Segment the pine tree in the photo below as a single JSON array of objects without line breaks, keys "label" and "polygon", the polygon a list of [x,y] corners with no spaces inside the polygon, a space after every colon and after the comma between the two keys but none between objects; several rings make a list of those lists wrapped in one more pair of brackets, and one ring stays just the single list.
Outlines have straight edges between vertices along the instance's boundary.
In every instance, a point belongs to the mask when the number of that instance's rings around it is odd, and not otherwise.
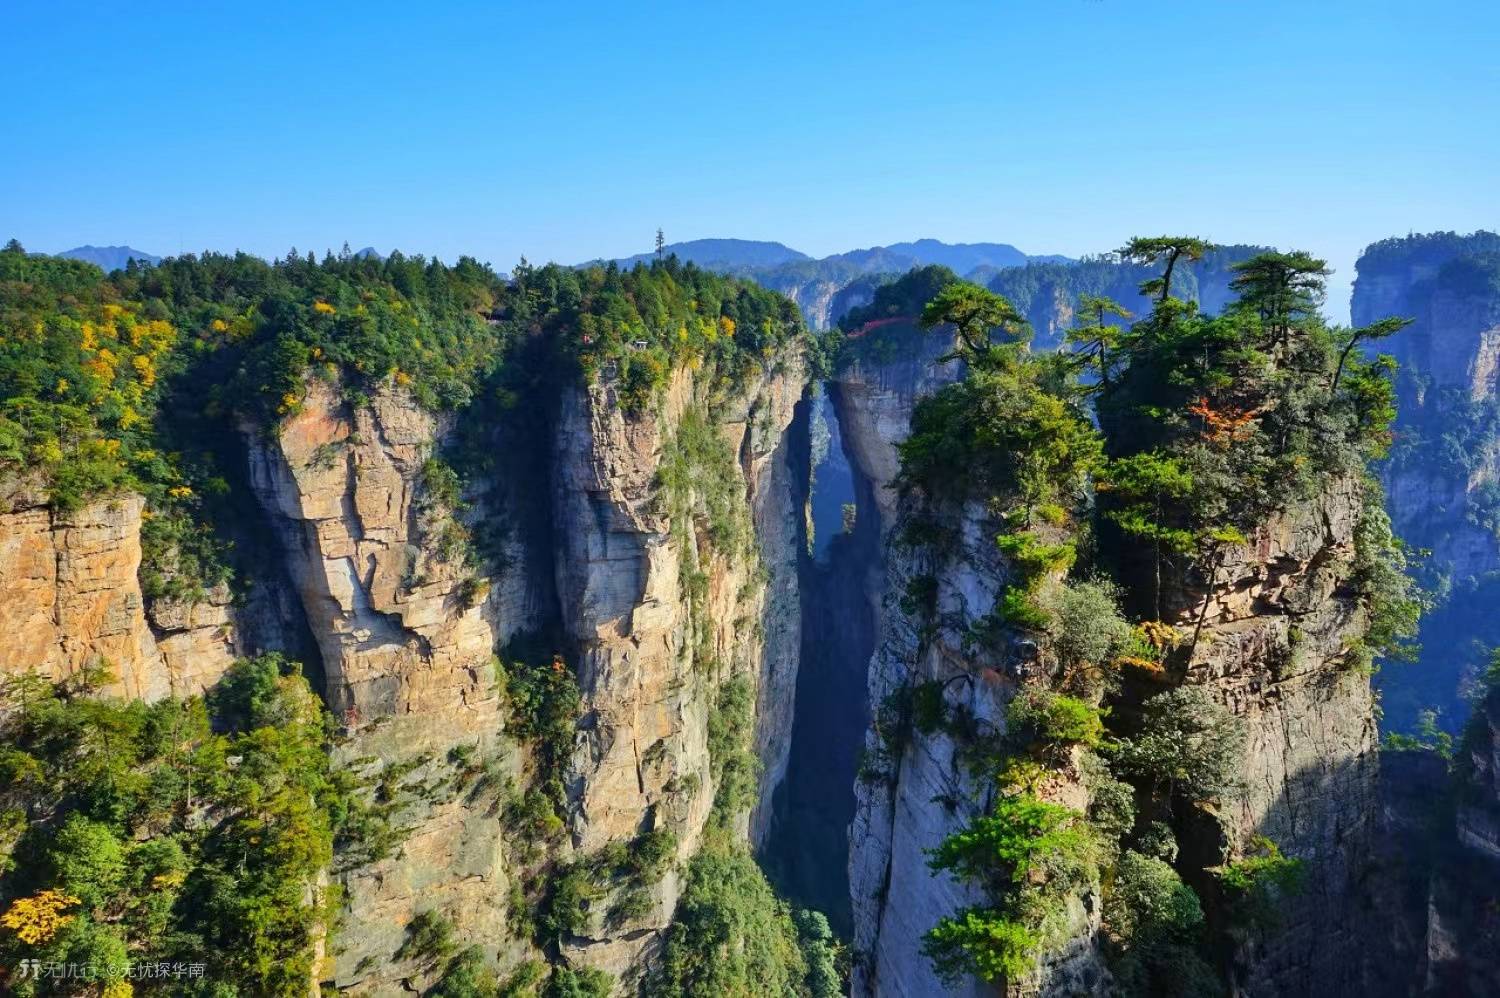
[{"label": "pine tree", "polygon": [[1108,388],[1110,381],[1110,368],[1123,331],[1121,326],[1108,321],[1110,317],[1129,318],[1130,314],[1124,307],[1108,297],[1084,294],[1080,296],[1076,317],[1076,325],[1065,334],[1065,341],[1075,348],[1075,356],[1080,360],[1082,368],[1094,370],[1099,378],[1099,387]]},{"label": "pine tree", "polygon": [[1253,309],[1260,317],[1276,346],[1285,345],[1292,325],[1316,314],[1324,299],[1324,280],[1331,272],[1324,261],[1300,251],[1285,253],[1273,251],[1261,254],[1232,266],[1236,274],[1229,286],[1241,296],[1236,307]]},{"label": "pine tree", "polygon": [[1161,276],[1142,283],[1140,287],[1142,295],[1149,297],[1155,296],[1159,303],[1165,303],[1171,295],[1171,282],[1174,269],[1180,258],[1185,257],[1190,261],[1199,261],[1213,247],[1212,243],[1197,237],[1183,236],[1160,236],[1156,237],[1135,237],[1118,252],[1122,259],[1131,262],[1146,264],[1164,263],[1164,271]]},{"label": "pine tree", "polygon": [[926,330],[948,323],[956,328],[959,341],[955,350],[938,359],[942,361],[961,358],[973,364],[990,356],[995,347],[991,338],[992,330],[999,329],[1021,342],[1029,337],[1029,329],[1023,316],[1003,297],[973,283],[962,281],[947,285],[923,307],[919,325]]}]

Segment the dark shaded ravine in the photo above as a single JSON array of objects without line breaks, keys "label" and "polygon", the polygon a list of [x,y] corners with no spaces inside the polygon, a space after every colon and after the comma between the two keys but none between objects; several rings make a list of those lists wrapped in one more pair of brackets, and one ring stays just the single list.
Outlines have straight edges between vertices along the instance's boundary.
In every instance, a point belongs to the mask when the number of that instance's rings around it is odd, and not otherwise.
[{"label": "dark shaded ravine", "polygon": [[[794,446],[806,448],[807,461],[793,455],[797,467],[812,471],[807,487],[811,537],[804,535],[798,560],[803,624],[790,757],[786,777],[774,795],[772,824],[761,858],[774,883],[795,904],[825,911],[836,931],[847,936],[852,929],[847,870],[849,826],[855,809],[854,787],[864,733],[869,723],[867,671],[877,632],[871,595],[879,585],[880,525],[871,484],[857,474],[846,455],[832,398],[826,392],[804,403],[806,412],[794,429]],[[845,506],[854,506],[852,529],[846,529]]]}]

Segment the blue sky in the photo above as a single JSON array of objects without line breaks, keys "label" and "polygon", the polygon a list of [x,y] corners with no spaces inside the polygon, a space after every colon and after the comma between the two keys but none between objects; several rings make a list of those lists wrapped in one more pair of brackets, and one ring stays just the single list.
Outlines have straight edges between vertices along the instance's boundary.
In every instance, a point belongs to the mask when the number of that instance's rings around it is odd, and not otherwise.
[{"label": "blue sky", "polygon": [[236,247],[266,255],[351,244],[453,257],[467,252],[506,268],[520,256],[569,262],[646,250],[659,225],[671,240],[716,236],[776,239],[815,255],[918,237],[1012,242],[1028,252],[1078,254],[1112,248],[1133,234],[1188,230],[1223,242],[1262,242],[1325,254],[1346,281],[1360,247],[1387,234],[1500,225],[1500,7],[1491,0],[1257,0],[991,0],[987,3],[633,3],[542,5],[365,2],[85,4],[5,0],[0,50],[13,95],[0,106],[0,235],[48,252],[84,243],[126,243],[157,254]]}]

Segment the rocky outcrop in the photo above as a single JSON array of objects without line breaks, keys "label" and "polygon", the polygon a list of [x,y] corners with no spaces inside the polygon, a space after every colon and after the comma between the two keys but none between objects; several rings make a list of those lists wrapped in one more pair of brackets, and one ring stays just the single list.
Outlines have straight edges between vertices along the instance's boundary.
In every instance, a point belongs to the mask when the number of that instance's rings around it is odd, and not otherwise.
[{"label": "rocky outcrop", "polygon": [[1264,836],[1304,863],[1305,885],[1282,902],[1278,927],[1247,942],[1237,957],[1236,981],[1248,994],[1342,993],[1361,974],[1365,928],[1354,914],[1362,910],[1377,802],[1374,710],[1368,675],[1348,660],[1349,647],[1363,633],[1364,616],[1348,583],[1355,554],[1354,533],[1364,500],[1357,480],[1335,480],[1315,501],[1297,504],[1272,517],[1246,544],[1235,547],[1195,594],[1180,590],[1170,620],[1184,636],[1203,625],[1189,662],[1186,682],[1204,685],[1240,719],[1246,735],[1239,800],[1227,801],[1214,826],[1189,835],[1183,850],[1211,857],[1221,850],[1236,855],[1255,835]]},{"label": "rocky outcrop", "polygon": [[[984,906],[988,899],[978,890],[928,868],[928,852],[992,807],[996,791],[992,772],[974,765],[973,746],[1006,733],[1006,707],[1028,682],[1043,679],[1032,666],[1036,647],[1013,636],[997,642],[975,642],[973,627],[994,610],[1013,574],[993,540],[1002,527],[975,504],[961,514],[955,548],[936,558],[895,545],[888,549],[888,585],[883,598],[881,640],[871,664],[871,702],[883,704],[866,744],[866,767],[857,790],[857,811],[851,831],[850,877],[857,951],[852,993],[859,996],[995,995],[998,989],[975,978],[944,982],[920,948],[924,935],[942,918],[968,906]],[[1099,896],[1089,893],[1068,903],[1071,942],[1052,952],[1031,980],[1013,984],[1017,994],[1099,994],[1109,977],[1093,941],[1099,927]],[[945,715],[965,718],[963,736],[945,727],[930,731],[893,727],[892,703],[902,690],[940,683]],[[920,575],[937,580],[935,623],[926,630],[898,605],[908,582]],[[1082,811],[1089,797],[1074,770],[1048,784],[1044,797]]]},{"label": "rocky outcrop", "polygon": [[[578,671],[587,714],[571,771],[578,806],[572,822],[574,848],[583,854],[656,827],[672,829],[684,858],[696,850],[713,801],[707,726],[718,689],[731,677],[745,677],[757,692],[756,744],[764,764],[763,791],[751,825],[758,836],[768,819],[768,800],[786,765],[800,636],[796,570],[796,522],[801,500],[793,495],[783,442],[805,382],[801,358],[791,358],[713,409],[712,425],[737,457],[756,540],[748,551],[722,551],[706,540],[711,524],[696,521],[691,532],[675,530],[656,481],[662,454],[689,408],[709,406],[708,390],[683,369],[674,376],[660,413],[633,417],[623,414],[610,383],[572,391],[563,401],[556,442],[554,488],[557,517],[557,587],[565,627],[579,649]],[[567,956],[630,978],[656,947],[676,905],[678,879],[671,873],[657,887],[655,913],[626,932],[576,939],[565,948]],[[706,575],[704,603],[695,615],[683,569]]]},{"label": "rocky outcrop", "polygon": [[[729,398],[715,397],[686,370],[677,371],[658,412],[624,414],[612,380],[562,391],[550,446],[537,447],[534,465],[506,468],[518,481],[490,483],[467,519],[507,524],[504,557],[478,568],[449,542],[457,514],[432,495],[430,460],[449,429],[394,386],[380,389],[363,406],[348,405],[333,385],[314,381],[300,410],[269,435],[248,427],[254,490],[269,513],[321,656],[328,701],[347,729],[339,760],[365,777],[394,783],[402,842],[393,856],[342,870],[346,910],[326,977],[347,993],[383,994],[422,979],[422,967],[395,958],[413,916],[436,910],[502,969],[536,953],[514,930],[511,881],[537,873],[509,856],[494,794],[459,792],[454,758],[468,759],[516,785],[527,779],[526,747],[505,734],[506,715],[491,662],[499,646],[518,633],[559,627],[583,694],[583,714],[571,759],[565,767],[567,837],[552,847],[556,859],[583,858],[654,828],[670,828],[685,859],[697,846],[714,797],[706,738],[717,691],[730,676],[744,676],[758,692],[757,740],[765,762],[766,796],[785,767],[798,642],[794,517],[801,503],[792,493],[782,443],[805,382],[803,361],[793,355]],[[720,552],[704,541],[708,524],[675,531],[656,478],[664,451],[690,406],[704,413],[712,406],[712,425],[735,455],[754,536],[744,551]],[[596,917],[582,935],[565,939],[559,956],[633,980],[642,970],[671,919],[679,888],[675,871],[652,887],[648,913],[616,926]],[[551,493],[540,505],[546,529],[521,530],[517,496],[539,485]],[[683,566],[708,577],[702,613],[690,612]]]},{"label": "rocky outcrop", "polygon": [[843,282],[835,279],[813,279],[800,283],[791,283],[784,287],[776,288],[797,304],[810,328],[820,330],[829,328],[836,323],[835,302],[844,286]]},{"label": "rocky outcrop", "polygon": [[13,484],[0,507],[0,591],[0,671],[11,674],[32,671],[55,681],[68,677],[87,667],[104,666],[114,678],[108,689],[124,696],[153,700],[170,695],[192,695],[215,683],[239,652],[228,588],[220,587],[199,603],[144,599],[138,575],[142,554],[140,533],[145,501],[129,493],[95,500],[65,514],[51,509],[39,491]]},{"label": "rocky outcrop", "polygon": [[498,705],[487,668],[498,630],[479,605],[459,594],[469,573],[460,560],[442,556],[436,538],[424,535],[419,507],[424,462],[431,457],[440,432],[437,421],[392,387],[376,393],[368,406],[346,407],[328,383],[314,380],[302,408],[270,438],[251,431],[251,482],[281,535],[289,569],[321,651],[327,699],[334,713],[355,728],[383,718],[438,715],[466,730],[493,729]]},{"label": "rocky outcrop", "polygon": [[[363,408],[346,405],[333,385],[313,380],[301,409],[270,436],[248,427],[252,487],[267,511],[322,660],[326,699],[349,733],[339,761],[364,773],[402,772],[411,786],[450,776],[448,753],[461,744],[505,769],[520,765],[499,743],[503,718],[491,663],[497,641],[527,620],[502,620],[461,592],[469,575],[461,562],[441,556],[436,540],[422,529],[423,468],[439,438],[439,423],[394,387],[381,390]],[[507,884],[499,826],[483,819],[489,803],[453,798],[413,802],[402,816],[404,842],[396,856],[345,874],[345,920],[328,976],[336,986],[378,994],[414,972],[392,958],[404,940],[405,927],[417,913],[436,909],[455,921],[467,940],[504,940]],[[490,602],[503,603],[504,580],[490,591]]]},{"label": "rocky outcrop", "polygon": [[1393,355],[1401,367],[1397,442],[1384,475],[1398,532],[1412,543],[1432,549],[1432,564],[1459,581],[1500,569],[1500,544],[1487,520],[1494,516],[1486,493],[1500,486],[1500,442],[1484,412],[1495,407],[1500,366],[1500,294],[1493,281],[1495,248],[1500,242],[1491,234],[1477,233],[1467,238],[1441,234],[1390,241],[1370,247],[1360,259],[1351,304],[1352,321],[1359,326],[1389,314],[1412,318],[1411,325],[1375,348]]},{"label": "rocky outcrop", "polygon": [[[959,748],[948,734],[913,732],[893,756],[879,731],[883,707],[897,691],[921,682],[942,681],[948,706],[966,709],[994,730],[1003,730],[1004,709],[1018,687],[1002,661],[976,662],[962,635],[968,624],[988,613],[1009,574],[980,515],[972,512],[962,524],[963,550],[948,563],[933,566],[897,542],[904,511],[894,484],[901,465],[897,445],[906,438],[915,402],[963,375],[961,364],[936,362],[952,348],[952,339],[910,331],[894,358],[881,364],[859,359],[840,373],[832,392],[845,449],[858,475],[870,484],[883,554],[882,578],[871,594],[878,637],[869,670],[868,697],[876,721],[866,736],[865,759],[886,761],[863,775],[856,787],[856,811],[850,831],[849,882],[853,914],[854,996],[981,995],[996,991],[974,979],[955,986],[939,980],[920,948],[921,938],[941,917],[980,899],[962,885],[928,871],[925,852],[990,806],[991,789],[971,780],[957,758]],[[943,626],[925,639],[898,605],[910,581],[920,574],[939,579]]]},{"label": "rocky outcrop", "polygon": [[[1200,828],[1178,829],[1185,853],[1204,868],[1247,847],[1253,837],[1263,834],[1306,865],[1308,888],[1288,903],[1282,927],[1243,940],[1232,974],[1245,994],[1347,993],[1347,981],[1363,980],[1360,912],[1376,811],[1375,724],[1368,675],[1348,664],[1350,647],[1363,632],[1365,620],[1350,586],[1355,530],[1365,498],[1357,480],[1337,480],[1314,500],[1290,506],[1224,557],[1212,579],[1181,578],[1162,614],[1186,640],[1196,632],[1185,681],[1203,686],[1242,720],[1247,739],[1240,776],[1246,790]],[[886,536],[886,579],[880,599],[880,638],[869,676],[872,708],[912,683],[941,682],[949,709],[967,714],[986,734],[1003,734],[1005,706],[1034,677],[1036,647],[1014,638],[980,645],[970,627],[990,613],[1011,575],[993,540],[1002,527],[973,507],[948,525],[962,539],[957,550],[937,560],[900,542],[899,526],[907,514],[890,485],[900,466],[895,445],[905,436],[914,400],[958,373],[933,366],[942,344],[924,340],[921,356],[872,371],[855,365],[838,384],[841,427],[858,466],[873,482]],[[947,732],[912,733],[893,754],[881,733],[878,715],[866,747],[867,758],[893,760],[861,782],[851,838],[850,876],[854,921],[855,995],[991,994],[974,979],[956,984],[939,981],[919,949],[922,936],[939,918],[979,899],[927,867],[927,852],[992,804],[993,787],[970,778],[961,762],[962,749]],[[1086,895],[1075,900],[1072,941],[1056,949],[1031,980],[1010,983],[1017,994],[1103,993],[1109,976],[1097,947],[1099,898]],[[909,581],[922,575],[936,582],[938,612],[925,634],[898,605]],[[1054,799],[1080,808],[1089,801],[1083,778],[1065,770],[1047,790]]]}]

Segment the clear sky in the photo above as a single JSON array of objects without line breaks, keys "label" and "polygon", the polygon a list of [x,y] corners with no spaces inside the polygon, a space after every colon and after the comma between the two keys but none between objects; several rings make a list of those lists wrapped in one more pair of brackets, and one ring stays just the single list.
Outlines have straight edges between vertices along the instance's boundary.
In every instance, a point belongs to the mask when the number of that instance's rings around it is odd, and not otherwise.
[{"label": "clear sky", "polygon": [[467,252],[505,269],[520,256],[569,262],[647,250],[659,225],[671,241],[719,235],[778,240],[815,255],[912,238],[1010,241],[1027,252],[1077,255],[1112,248],[1133,234],[1187,231],[1217,240],[1306,249],[1328,257],[1346,282],[1363,244],[1413,230],[1500,228],[1500,5],[1493,0],[991,0],[985,3],[588,3],[182,2],[78,4],[60,0],[5,0],[0,7],[0,57],[12,94],[0,106],[0,235],[41,251],[122,242],[156,254],[237,247],[261,254],[366,245],[452,257]]}]

